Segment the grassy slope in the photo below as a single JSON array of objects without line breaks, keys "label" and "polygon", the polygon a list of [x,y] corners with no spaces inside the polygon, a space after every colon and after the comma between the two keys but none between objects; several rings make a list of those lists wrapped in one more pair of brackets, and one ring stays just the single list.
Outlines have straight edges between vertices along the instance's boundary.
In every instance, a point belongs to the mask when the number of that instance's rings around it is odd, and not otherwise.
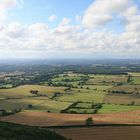
[{"label": "grassy slope", "polygon": [[0,140],[65,140],[67,139],[59,135],[54,132],[49,131],[45,129],[40,129],[39,127],[35,127],[19,125],[8,123],[0,122]]}]

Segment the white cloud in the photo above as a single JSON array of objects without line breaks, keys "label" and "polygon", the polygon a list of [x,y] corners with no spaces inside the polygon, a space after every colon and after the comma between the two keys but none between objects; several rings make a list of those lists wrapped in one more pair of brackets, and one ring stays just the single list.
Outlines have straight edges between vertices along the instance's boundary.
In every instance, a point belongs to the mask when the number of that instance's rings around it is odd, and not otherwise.
[{"label": "white cloud", "polygon": [[20,9],[24,3],[24,1],[22,0],[1,0],[0,3],[0,21],[4,21],[6,19],[7,11],[12,8],[16,6],[18,6]]},{"label": "white cloud", "polygon": [[115,14],[119,14],[123,12],[131,5],[132,1],[130,0],[110,0],[112,1],[108,0],[95,0],[89,7],[86,11],[84,16],[83,19],[83,25],[88,28],[93,28],[104,25],[106,24],[114,18]]},{"label": "white cloud", "polygon": [[[109,3],[110,0],[97,0],[87,9],[83,19],[84,27],[79,24],[73,24],[73,20],[68,18],[63,18],[61,22],[59,23],[57,27],[53,28],[49,28],[48,24],[42,23],[35,23],[31,25],[26,26],[21,24],[22,23],[15,22],[7,24],[0,23],[0,54],[3,55],[7,54],[12,57],[44,57],[52,55],[52,56],[56,57],[57,53],[61,57],[65,56],[76,57],[87,55],[92,57],[99,56],[99,55],[103,57],[104,55],[113,57],[118,56],[128,56],[132,55],[135,56],[139,56],[140,51],[139,46],[140,48],[140,12],[135,3],[130,5],[131,1],[129,0],[111,0],[114,2]],[[121,20],[124,25],[124,31],[118,34],[107,30],[102,30],[96,31],[89,28],[94,28],[98,26],[103,26],[114,18],[113,14]],[[76,20],[81,21],[80,17],[78,15]],[[11,7],[10,5],[5,7]]]},{"label": "white cloud", "polygon": [[0,53],[7,50],[9,54],[9,51],[16,55],[17,58],[18,56],[18,51],[20,55],[19,57],[33,57],[37,56],[40,57],[44,57],[52,53],[62,53],[66,55],[73,54],[78,57],[78,54],[85,54],[92,55],[96,56],[96,54],[103,54],[114,55],[114,56],[118,55],[127,54],[127,55],[132,53],[139,54],[140,50],[137,50],[139,46],[140,42],[140,32],[134,33],[136,32],[125,32],[121,34],[114,34],[111,32],[101,31],[103,32],[94,32],[90,30],[87,30],[78,26],[70,25],[67,24],[62,26],[58,26],[57,28],[53,29],[47,28],[49,27],[45,24],[41,23],[37,23],[30,26],[24,26],[18,23],[11,23],[8,25],[1,25],[0,40]]},{"label": "white cloud", "polygon": [[53,14],[54,15],[52,15],[49,17],[48,18],[49,21],[52,22],[56,20],[57,16]]}]

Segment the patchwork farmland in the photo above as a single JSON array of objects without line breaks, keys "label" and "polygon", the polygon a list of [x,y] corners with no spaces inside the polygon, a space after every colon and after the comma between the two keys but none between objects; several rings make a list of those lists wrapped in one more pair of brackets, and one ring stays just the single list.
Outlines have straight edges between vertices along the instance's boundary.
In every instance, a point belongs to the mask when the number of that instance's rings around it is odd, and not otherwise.
[{"label": "patchwork farmland", "polygon": [[[73,127],[78,125],[82,126],[79,130],[81,133],[84,128],[87,118],[93,118],[95,126],[96,125],[108,124],[112,125],[119,124],[132,125],[136,125],[140,124],[140,86],[138,82],[139,75],[131,72],[132,73],[118,75],[108,74],[95,74],[75,73],[71,71],[67,71],[60,74],[54,74],[49,80],[41,81],[35,84],[25,84],[14,87],[1,87],[0,92],[0,109],[6,111],[3,113],[1,113],[0,120],[1,121],[19,124],[26,125],[45,127],[56,127],[69,126]],[[70,138],[77,139],[77,135],[68,135],[66,129],[63,133],[61,129],[56,129],[55,131],[64,136]],[[95,133],[96,128],[89,128],[89,132]],[[83,131],[87,132],[88,128]],[[71,132],[73,130],[67,129]],[[77,132],[78,134],[78,129],[75,129]],[[82,138],[89,137],[85,135],[86,136]]]}]

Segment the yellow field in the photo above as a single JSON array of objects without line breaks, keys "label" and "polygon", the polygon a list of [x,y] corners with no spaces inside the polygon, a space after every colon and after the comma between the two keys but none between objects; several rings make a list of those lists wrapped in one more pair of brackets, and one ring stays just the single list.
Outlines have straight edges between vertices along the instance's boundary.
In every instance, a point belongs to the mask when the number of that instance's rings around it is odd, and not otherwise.
[{"label": "yellow field", "polygon": [[25,86],[20,86],[16,88],[6,89],[0,89],[0,97],[9,97],[13,98],[22,97],[33,96],[30,92],[30,90],[38,90],[40,93],[45,94],[51,94],[57,92],[59,92],[64,93],[64,89],[66,88],[62,87],[52,87],[48,86],[34,85],[23,85]]}]

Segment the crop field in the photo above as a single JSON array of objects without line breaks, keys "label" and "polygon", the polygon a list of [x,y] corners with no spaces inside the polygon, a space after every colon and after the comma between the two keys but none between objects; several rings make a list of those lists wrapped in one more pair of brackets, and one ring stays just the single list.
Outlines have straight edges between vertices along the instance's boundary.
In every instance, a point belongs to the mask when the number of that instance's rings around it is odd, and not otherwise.
[{"label": "crop field", "polygon": [[61,101],[74,102],[78,101],[87,102],[97,102],[101,103],[103,100],[106,94],[105,92],[89,90],[80,90],[80,91],[79,93],[77,89],[75,90],[71,93],[67,94],[63,94],[65,95],[55,98],[59,101]]},{"label": "crop field", "polygon": [[88,88],[92,90],[103,91],[104,91],[113,87],[114,86],[108,85],[85,85],[82,87],[86,89],[87,88]]},{"label": "crop field", "polygon": [[134,95],[120,94],[109,94],[105,96],[103,101],[104,103],[117,104],[131,105],[132,104],[136,105],[140,105],[140,96]]},{"label": "crop field", "polygon": [[[89,117],[93,117],[94,121],[98,124],[103,123],[107,124],[110,123],[125,123],[123,124],[132,123],[140,123],[139,116],[137,112],[140,110],[140,96],[139,94],[140,90],[140,86],[137,80],[133,79],[134,82],[128,83],[128,75],[100,75],[88,74],[88,75],[72,73],[68,73],[54,76],[50,81],[52,82],[49,87],[49,82],[44,82],[43,85],[24,85],[14,88],[0,89],[0,108],[4,109],[7,111],[17,108],[21,108],[22,112],[11,116],[2,117],[2,120],[12,122],[23,124],[36,125],[43,126],[66,125],[75,125],[84,124],[86,119]],[[124,114],[131,116],[130,120],[124,120]],[[34,94],[30,91],[38,91],[38,94]],[[133,77],[131,78],[138,78],[138,76]],[[57,83],[59,85],[52,85]],[[66,83],[68,85],[62,85]],[[133,117],[131,115],[133,111]]]},{"label": "crop field", "polygon": [[66,88],[62,87],[52,87],[48,86],[32,85],[23,85],[25,86],[20,86],[16,88],[6,89],[0,89],[0,97],[11,98],[18,98],[23,97],[34,96],[29,92],[32,90],[37,90],[40,91],[38,92],[42,94],[46,94],[48,95],[53,93],[58,92],[64,93],[64,89]]},{"label": "crop field", "polygon": [[140,92],[140,85],[123,85],[119,86],[116,86],[108,90],[113,91],[119,91],[119,92],[123,91],[129,93],[133,93]]},{"label": "crop field", "polygon": [[[30,98],[32,97],[28,98],[14,99],[4,100],[0,101],[0,107],[6,109],[6,110],[10,110],[16,108],[20,108],[24,110],[34,110],[54,112],[59,112],[64,109],[68,107],[68,106],[72,104],[68,102],[60,102],[48,99],[47,97],[34,97]],[[30,108],[27,106],[32,105],[32,107]]]},{"label": "crop field", "polygon": [[50,113],[38,111],[26,111],[13,115],[1,117],[1,121],[13,122],[14,123],[25,124],[33,126],[58,126],[77,125],[85,125],[85,119],[92,117],[94,121],[95,124],[140,124],[140,120],[139,113],[140,115],[140,110],[136,110],[134,111],[120,112],[97,114],[74,114],[56,113]]},{"label": "crop field", "polygon": [[28,108],[28,105],[32,104],[33,106],[36,105],[40,104],[45,101],[49,99],[46,97],[47,98],[41,97],[33,97],[35,98],[31,97],[30,98],[26,98],[16,99],[12,99],[4,100],[0,101],[0,107],[5,109],[8,110],[15,108],[21,107],[20,108],[24,109]]},{"label": "crop field", "polygon": [[135,106],[125,105],[121,105],[107,104],[103,104],[101,109],[99,109],[98,114],[110,113],[119,112],[125,112],[133,110],[139,110],[140,108],[140,106]]},{"label": "crop field", "polygon": [[92,85],[96,84],[94,85],[99,84],[103,84],[107,85],[108,83],[108,85],[116,83],[122,83],[120,82],[125,83],[127,82],[127,78],[129,78],[127,76],[117,75],[118,76],[114,75],[92,75],[90,76],[89,74],[90,79],[85,83],[88,84],[94,84]]},{"label": "crop field", "polygon": [[135,84],[140,84],[140,76],[134,76],[136,77],[132,77],[132,83]]},{"label": "crop field", "polygon": [[132,76],[140,76],[140,72],[129,72],[128,74]]},{"label": "crop field", "polygon": [[104,127],[99,127],[83,128],[73,128],[59,129],[55,129],[56,132],[70,139],[75,140],[94,140],[92,139],[99,140],[139,140],[140,136],[140,126],[133,126],[135,127],[129,126],[121,126],[117,127],[109,126],[111,127],[108,126]]},{"label": "crop field", "polygon": [[77,76],[62,76],[64,77],[59,77],[52,79],[52,81],[57,82],[66,81],[70,81],[68,80],[72,81],[70,80],[76,81],[80,81],[81,79],[81,77]]},{"label": "crop field", "polygon": [[60,102],[53,100],[46,100],[46,101],[39,104],[35,104],[33,108],[29,109],[32,110],[36,110],[50,112],[57,112],[58,113],[62,110],[66,108],[72,104],[73,103],[65,102]]},{"label": "crop field", "polygon": [[80,82],[81,82],[83,77],[84,77],[84,75],[76,74],[72,73],[74,74],[65,74],[67,75],[63,74],[59,75],[56,77],[51,79],[52,83],[55,84],[59,85],[60,84],[64,85],[67,84],[75,86],[78,86]]}]

